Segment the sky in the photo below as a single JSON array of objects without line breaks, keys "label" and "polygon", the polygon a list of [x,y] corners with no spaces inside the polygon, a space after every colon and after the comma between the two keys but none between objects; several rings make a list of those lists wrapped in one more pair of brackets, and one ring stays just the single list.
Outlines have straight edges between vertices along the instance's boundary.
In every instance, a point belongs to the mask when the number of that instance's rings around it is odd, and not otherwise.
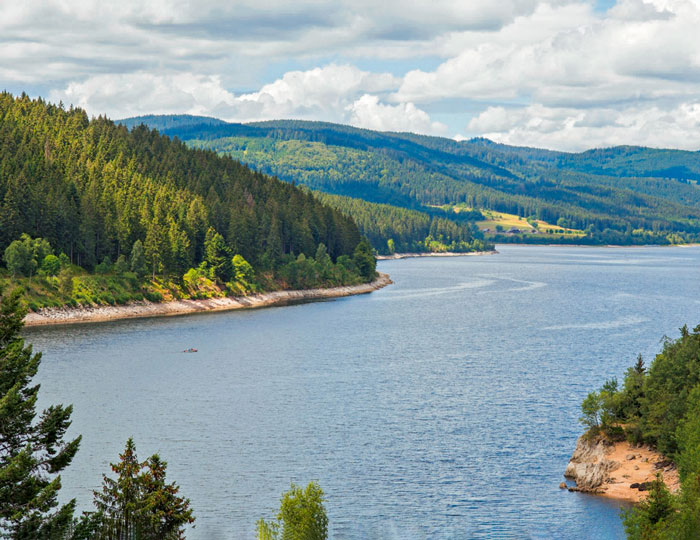
[{"label": "sky", "polygon": [[386,131],[408,131],[461,139],[482,136],[504,143],[572,151],[625,144],[700,150],[700,0],[383,0],[379,1],[181,0],[0,0],[0,89],[82,107],[92,116],[103,114],[115,119],[138,115],[184,113],[211,116],[235,122],[288,118],[329,121]]}]

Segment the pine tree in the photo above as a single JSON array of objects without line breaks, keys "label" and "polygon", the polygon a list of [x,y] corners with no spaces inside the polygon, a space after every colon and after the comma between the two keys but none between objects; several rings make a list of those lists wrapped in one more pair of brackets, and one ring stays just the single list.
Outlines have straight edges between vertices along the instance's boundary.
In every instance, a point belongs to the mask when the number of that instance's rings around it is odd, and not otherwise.
[{"label": "pine tree", "polygon": [[103,475],[102,491],[94,492],[96,512],[85,516],[80,525],[91,532],[86,537],[95,537],[105,540],[184,540],[183,526],[193,523],[195,519],[189,505],[189,500],[178,495],[179,487],[174,483],[167,484],[165,480],[167,463],[155,454],[142,464],[138,461],[133,439],[129,438],[117,464],[111,464],[112,471],[116,474],[116,479]]},{"label": "pine tree", "polygon": [[67,443],[62,440],[70,424],[72,406],[50,406],[37,420],[35,408],[40,385],[30,386],[40,363],[41,353],[33,353],[31,345],[26,346],[20,336],[25,312],[20,303],[21,293],[17,290],[3,296],[0,289],[0,533],[14,539],[39,540],[52,540],[63,536],[71,524],[75,504],[74,500],[58,508],[57,496],[61,486],[59,473],[70,464],[78,449],[81,436]]},{"label": "pine tree", "polygon": [[143,540],[184,540],[183,525],[194,523],[193,513],[189,506],[189,500],[178,495],[179,487],[174,483],[169,484],[165,482],[167,463],[159,458],[159,454],[154,454],[144,464],[146,471],[141,475],[140,480],[143,490],[143,502],[139,518],[141,523],[140,536]]},{"label": "pine tree", "polygon": [[143,244],[140,240],[136,240],[133,245],[131,253],[131,257],[130,262],[131,271],[138,275],[139,277],[143,277],[147,271],[147,266],[144,254]]},{"label": "pine tree", "polygon": [[111,465],[112,470],[117,476],[116,480],[103,474],[103,486],[101,492],[94,492],[95,505],[101,518],[102,525],[101,530],[102,538],[111,539],[132,538],[135,532],[135,519],[141,508],[141,498],[139,476],[141,465],[137,459],[133,438],[128,438],[124,452],[120,456],[120,462]]}]

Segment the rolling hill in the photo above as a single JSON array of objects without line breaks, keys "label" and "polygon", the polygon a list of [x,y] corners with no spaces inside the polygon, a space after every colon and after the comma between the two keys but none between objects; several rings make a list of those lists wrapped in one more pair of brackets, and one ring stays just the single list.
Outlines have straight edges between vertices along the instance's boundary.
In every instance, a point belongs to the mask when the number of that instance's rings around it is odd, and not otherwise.
[{"label": "rolling hill", "polygon": [[150,116],[121,120],[128,128],[144,123],[193,147],[228,155],[264,173],[326,193],[406,208],[432,215],[437,213],[458,223],[482,219],[481,209],[508,214],[584,232],[576,235],[504,233],[498,230],[486,233],[487,238],[498,241],[604,243],[632,244],[685,242],[700,239],[700,153],[635,147],[620,147],[569,153],[503,145],[484,139],[462,141],[404,133],[386,133],[327,123],[289,120],[244,124],[226,123],[203,117]]}]

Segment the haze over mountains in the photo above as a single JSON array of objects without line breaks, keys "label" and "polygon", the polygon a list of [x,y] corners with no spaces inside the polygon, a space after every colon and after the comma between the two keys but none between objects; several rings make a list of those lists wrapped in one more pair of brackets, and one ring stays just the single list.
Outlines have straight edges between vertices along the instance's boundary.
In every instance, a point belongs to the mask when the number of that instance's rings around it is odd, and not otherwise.
[{"label": "haze over mountains", "polygon": [[[700,232],[700,152],[625,146],[571,153],[503,145],[481,138],[462,141],[407,133],[379,132],[330,123],[287,120],[242,124],[228,123],[212,118],[184,115],[134,117],[120,121],[130,127],[143,123],[167,135],[178,137],[192,147],[209,149],[235,158],[262,172],[323,192],[432,213],[446,204],[444,216],[459,221],[480,219],[478,212],[462,213],[471,209],[504,212],[586,232],[575,241],[586,243],[664,243],[695,240]],[[574,241],[571,237],[542,234],[528,237],[517,237],[517,241]],[[514,240],[497,234],[494,239],[500,241]],[[456,206],[461,214],[450,211]]]}]

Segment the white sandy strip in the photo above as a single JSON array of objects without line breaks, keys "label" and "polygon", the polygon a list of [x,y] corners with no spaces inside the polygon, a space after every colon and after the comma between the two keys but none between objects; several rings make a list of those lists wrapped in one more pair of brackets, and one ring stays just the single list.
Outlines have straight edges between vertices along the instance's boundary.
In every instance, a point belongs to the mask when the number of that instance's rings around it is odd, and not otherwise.
[{"label": "white sandy strip", "polygon": [[440,252],[418,253],[396,253],[392,255],[380,255],[376,256],[376,260],[392,260],[419,257],[447,257],[470,256],[477,256],[497,254],[499,252],[493,249],[492,251],[470,252],[465,253],[457,252]]},{"label": "white sandy strip", "polygon": [[169,302],[155,303],[145,301],[135,302],[120,306],[98,306],[84,307],[46,308],[27,314],[24,321],[26,326],[98,322],[132,318],[176,315],[208,311],[218,311],[279,305],[299,301],[339,297],[369,293],[393,283],[387,274],[381,273],[375,281],[366,284],[320,289],[278,291],[242,297],[228,297],[199,300],[178,300]]}]

